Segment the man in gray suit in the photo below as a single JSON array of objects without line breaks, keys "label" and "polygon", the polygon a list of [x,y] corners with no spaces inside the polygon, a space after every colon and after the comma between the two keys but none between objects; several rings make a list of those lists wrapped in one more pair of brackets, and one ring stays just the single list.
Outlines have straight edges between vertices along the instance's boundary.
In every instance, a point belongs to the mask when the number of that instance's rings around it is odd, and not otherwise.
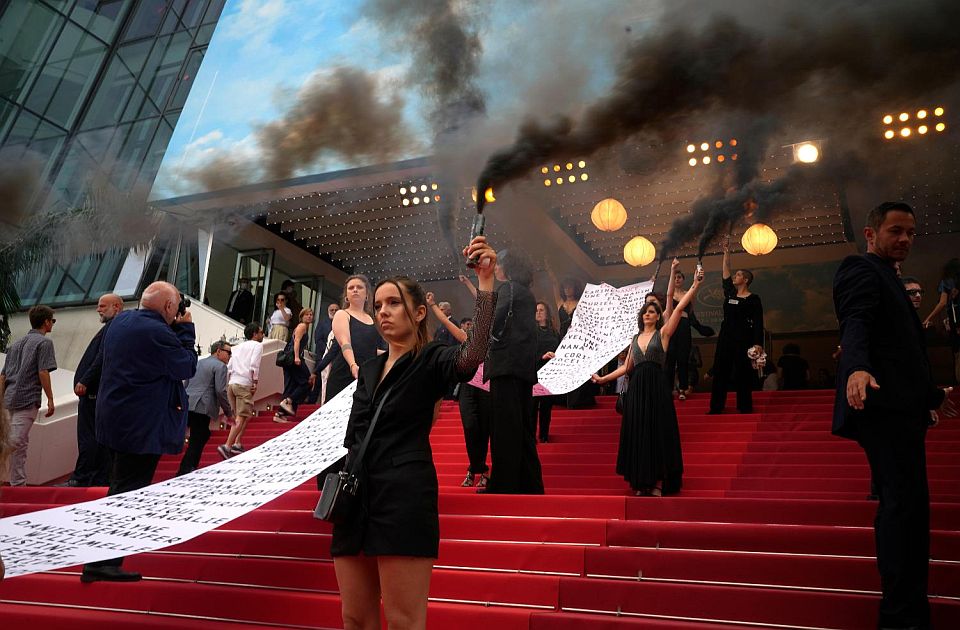
[{"label": "man in gray suit", "polygon": [[188,383],[186,389],[189,401],[188,420],[190,431],[190,438],[179,468],[177,475],[187,474],[198,467],[202,451],[211,435],[209,426],[211,419],[217,416],[220,408],[229,421],[233,415],[227,394],[228,371],[226,365],[230,360],[232,352],[231,345],[223,340],[212,343],[210,355],[198,362],[195,376]]}]

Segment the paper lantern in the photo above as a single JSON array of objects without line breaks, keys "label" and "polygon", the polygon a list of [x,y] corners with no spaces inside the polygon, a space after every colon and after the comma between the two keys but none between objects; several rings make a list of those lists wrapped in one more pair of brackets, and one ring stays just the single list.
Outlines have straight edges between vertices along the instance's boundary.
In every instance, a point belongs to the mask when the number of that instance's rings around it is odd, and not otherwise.
[{"label": "paper lantern", "polygon": [[744,249],[752,255],[764,255],[770,253],[777,246],[778,238],[775,232],[767,225],[760,223],[756,223],[749,228],[742,236],[741,243]]},{"label": "paper lantern", "polygon": [[656,258],[656,251],[654,246],[647,238],[640,236],[636,236],[628,242],[624,248],[624,260],[629,264],[636,267],[641,267],[649,264]]},{"label": "paper lantern", "polygon": [[601,231],[616,231],[623,227],[628,218],[627,213],[623,205],[618,201],[611,198],[603,200],[596,204],[591,213],[591,219],[594,225]]}]

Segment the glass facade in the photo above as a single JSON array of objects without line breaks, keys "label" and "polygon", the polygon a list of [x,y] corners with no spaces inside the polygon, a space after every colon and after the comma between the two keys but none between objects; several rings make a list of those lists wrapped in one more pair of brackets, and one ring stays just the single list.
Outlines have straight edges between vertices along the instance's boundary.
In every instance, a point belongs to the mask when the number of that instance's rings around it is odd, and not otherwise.
[{"label": "glass facade", "polygon": [[[41,162],[48,189],[34,203],[41,207],[60,202],[70,206],[83,198],[92,175],[100,173],[121,190],[151,186],[226,0],[0,0],[0,146],[7,159],[32,159]],[[126,251],[90,258],[19,280],[24,307],[37,302],[60,304],[95,301],[100,293],[113,288],[126,257]]]}]

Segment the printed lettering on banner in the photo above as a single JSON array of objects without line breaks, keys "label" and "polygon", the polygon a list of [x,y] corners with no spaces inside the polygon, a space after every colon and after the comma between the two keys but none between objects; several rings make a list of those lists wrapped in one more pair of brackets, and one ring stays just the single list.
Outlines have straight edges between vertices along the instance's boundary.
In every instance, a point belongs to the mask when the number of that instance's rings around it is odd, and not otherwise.
[{"label": "printed lettering on banner", "polygon": [[137,490],[92,501],[0,519],[0,549],[8,578],[160,549],[189,540],[250,512],[310,479],[342,457],[347,451],[342,445],[356,387],[355,381],[322,407],[292,429],[258,447],[214,465]]}]

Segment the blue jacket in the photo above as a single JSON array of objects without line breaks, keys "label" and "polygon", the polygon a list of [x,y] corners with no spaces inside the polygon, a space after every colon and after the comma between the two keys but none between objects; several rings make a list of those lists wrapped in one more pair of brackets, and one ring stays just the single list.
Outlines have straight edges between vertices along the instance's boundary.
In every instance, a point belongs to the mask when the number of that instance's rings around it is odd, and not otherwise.
[{"label": "blue jacket", "polygon": [[96,434],[98,442],[120,452],[138,454],[176,454],[182,450],[187,418],[188,402],[183,381],[194,376],[197,365],[197,357],[193,349],[195,342],[194,323],[176,324],[172,327],[166,324],[160,314],[147,310],[133,310],[117,315],[107,330],[103,342],[103,363],[96,412]]}]

